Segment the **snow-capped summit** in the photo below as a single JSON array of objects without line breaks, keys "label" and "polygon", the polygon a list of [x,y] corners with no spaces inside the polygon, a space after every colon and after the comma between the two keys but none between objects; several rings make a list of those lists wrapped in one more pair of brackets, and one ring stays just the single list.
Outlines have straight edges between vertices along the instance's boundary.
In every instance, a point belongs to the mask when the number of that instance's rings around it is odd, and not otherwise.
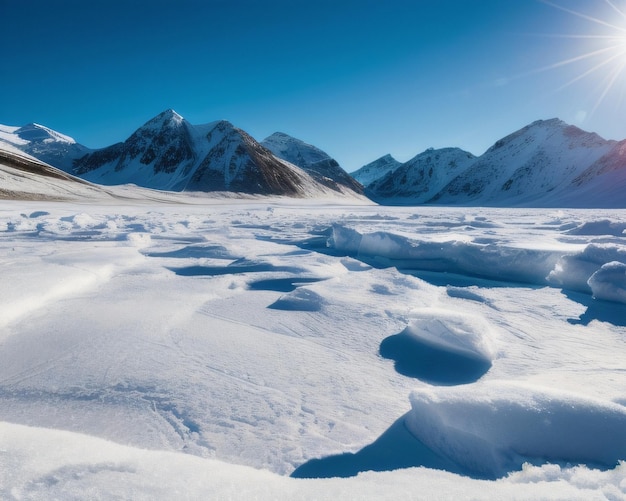
[{"label": "snow-capped summit", "polygon": [[0,126],[0,142],[14,146],[23,152],[51,165],[66,171],[70,171],[74,160],[83,156],[92,150],[76,142],[73,138],[36,123],[31,123],[20,127]]},{"label": "snow-capped summit", "polygon": [[321,161],[331,160],[330,156],[320,149],[299,139],[293,137],[283,132],[275,132],[260,143],[278,156],[303,168],[311,166]]},{"label": "snow-capped summit", "polygon": [[177,127],[182,125],[185,120],[182,116],[172,109],[167,109],[148,121],[143,125],[141,129],[146,130],[161,130],[167,127]]},{"label": "snow-capped summit", "polygon": [[274,155],[303,169],[307,172],[318,182],[336,191],[341,191],[346,188],[362,194],[363,187],[342,168],[335,159],[331,158],[327,153],[316,147],[282,132],[276,132],[260,142],[263,146],[270,150]]},{"label": "snow-capped summit", "polygon": [[69,136],[60,133],[42,125],[35,123],[31,123],[17,129],[15,133],[17,136],[26,141],[40,143],[47,143],[47,144],[55,142],[72,144],[76,144],[75,140]]},{"label": "snow-capped summit", "polygon": [[367,186],[398,168],[402,163],[397,160],[389,154],[387,154],[362,167],[356,171],[351,173],[352,176],[363,185]]},{"label": "snow-capped summit", "polygon": [[433,197],[451,180],[463,172],[471,165],[475,158],[471,153],[458,148],[448,148],[436,149],[430,148],[371,183],[367,190],[370,196],[376,200],[383,199],[396,203],[409,201],[413,203],[423,203]]}]

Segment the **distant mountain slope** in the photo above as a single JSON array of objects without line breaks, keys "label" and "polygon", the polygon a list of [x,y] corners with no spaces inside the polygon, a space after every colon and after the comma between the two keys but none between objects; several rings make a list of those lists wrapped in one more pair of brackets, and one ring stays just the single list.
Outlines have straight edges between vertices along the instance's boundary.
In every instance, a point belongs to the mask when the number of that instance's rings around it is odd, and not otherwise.
[{"label": "distant mountain slope", "polygon": [[262,141],[261,145],[267,148],[276,156],[301,168],[311,175],[316,181],[336,191],[342,191],[345,187],[358,193],[363,193],[363,186],[339,166],[337,161],[319,148],[281,132],[277,132]]},{"label": "distant mountain slope", "polygon": [[377,180],[382,178],[390,172],[392,172],[399,167],[402,163],[395,159],[389,153],[351,173],[352,177],[354,178],[364,186],[368,186]]},{"label": "distant mountain slope", "polygon": [[44,162],[68,172],[71,171],[74,160],[79,158],[90,152],[89,148],[79,144],[72,138],[57,132],[42,125],[33,123],[20,127],[12,127],[0,125],[0,144],[8,144],[17,148],[21,151]]},{"label": "distant mountain slope", "polygon": [[35,200],[62,200],[95,199],[111,198],[110,194],[99,187],[66,173],[39,160],[23,152],[10,144],[0,141],[0,199]]},{"label": "distant mountain slope", "polygon": [[[431,149],[421,153],[409,161],[394,168],[393,163],[384,157],[354,173],[358,178],[360,170],[374,179],[366,184],[366,194],[381,204],[417,205],[422,204],[457,205],[564,207],[626,207],[626,141],[608,141],[593,133],[587,132],[556,119],[537,121],[501,139],[478,158],[457,148]],[[378,178],[372,174],[378,164],[381,170],[389,167],[389,172]]]},{"label": "distant mountain slope", "polygon": [[387,202],[418,204],[428,201],[453,179],[464,172],[472,163],[475,159],[474,155],[458,148],[446,148],[442,149],[429,149],[372,182],[367,188],[367,194],[375,200],[383,200]]},{"label": "distant mountain slope", "polygon": [[498,141],[484,154],[475,161],[470,168],[454,179],[430,201],[442,204],[526,205],[550,203],[550,198],[557,199],[579,189],[572,183],[615,147],[615,141],[606,141],[594,133],[589,133],[556,119],[537,121]]}]

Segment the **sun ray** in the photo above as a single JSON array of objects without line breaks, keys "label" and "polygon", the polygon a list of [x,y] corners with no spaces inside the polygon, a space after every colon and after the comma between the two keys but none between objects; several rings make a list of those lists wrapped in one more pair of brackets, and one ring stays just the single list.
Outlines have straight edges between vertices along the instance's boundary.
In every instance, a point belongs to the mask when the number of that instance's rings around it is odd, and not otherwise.
[{"label": "sun ray", "polygon": [[590,113],[590,116],[592,116],[602,103],[609,92],[613,87],[617,79],[623,71],[626,63],[622,63],[622,64],[613,70],[613,74],[609,76],[608,81],[603,90],[596,103]]},{"label": "sun ray", "polygon": [[611,7],[625,19],[626,19],[626,13],[625,13],[620,9],[616,6],[614,4],[611,0],[605,0],[606,3]]},{"label": "sun ray", "polygon": [[619,35],[592,35],[570,34],[537,34],[534,36],[538,36],[548,38],[578,39],[600,39],[616,41],[625,39],[625,36]]},{"label": "sun ray", "polygon": [[543,3],[550,6],[576,16],[593,22],[616,30],[621,32],[626,33],[626,28],[612,24],[602,20],[579,12],[553,3],[547,0],[539,0]]},{"label": "sun ray", "polygon": [[534,69],[519,76],[526,76],[555,69],[577,62],[597,56],[623,47],[622,43],[600,49],[582,54],[571,58],[556,62],[546,66]]},{"label": "sun ray", "polygon": [[615,111],[625,102],[626,90],[626,24],[626,0],[605,0],[597,3],[604,3],[609,9],[603,10],[605,18],[592,15],[559,5],[551,0],[537,0],[539,2],[592,23],[594,31],[574,33],[537,35],[550,38],[580,40],[589,42],[585,50],[548,65],[534,69],[512,78],[519,78],[565,67],[570,65],[579,69],[577,73],[553,92],[558,92],[593,75],[597,82],[596,86],[587,93],[593,99],[593,107],[587,116],[592,116],[611,95]]},{"label": "sun ray", "polygon": [[572,79],[557,89],[557,91],[560,91],[579,81],[595,72],[601,68],[608,65],[615,60],[626,55],[626,50],[617,53],[602,61],[596,65],[592,67],[583,73]]}]

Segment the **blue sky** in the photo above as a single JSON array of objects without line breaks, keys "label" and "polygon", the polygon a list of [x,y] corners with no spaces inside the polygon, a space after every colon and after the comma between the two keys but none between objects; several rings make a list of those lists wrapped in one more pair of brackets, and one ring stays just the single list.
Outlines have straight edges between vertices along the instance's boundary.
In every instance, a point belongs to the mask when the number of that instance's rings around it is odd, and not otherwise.
[{"label": "blue sky", "polygon": [[[572,81],[614,53],[606,52],[568,64],[557,64],[612,44],[624,44],[623,33],[606,25],[626,26],[626,19],[615,8],[626,10],[626,0],[553,0],[557,7],[537,0],[205,0],[110,0],[0,1],[0,40],[3,50],[0,78],[0,123],[17,126],[36,121],[64,133],[89,147],[102,147],[125,139],[138,127],[164,109],[172,108],[196,125],[225,118],[260,140],[275,131],[282,131],[323,148],[350,171],[388,152],[404,161],[429,147],[458,146],[479,155],[498,139],[535,120],[556,117],[611,139],[626,139],[625,75],[608,80],[626,56],[618,57],[583,78]],[[618,41],[576,36],[620,35]]]}]

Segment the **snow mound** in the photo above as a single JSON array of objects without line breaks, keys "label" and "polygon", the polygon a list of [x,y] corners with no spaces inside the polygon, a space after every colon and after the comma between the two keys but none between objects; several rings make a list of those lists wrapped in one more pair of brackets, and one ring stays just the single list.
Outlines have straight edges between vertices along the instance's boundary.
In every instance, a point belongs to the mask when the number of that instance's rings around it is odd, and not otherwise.
[{"label": "snow mound", "polygon": [[433,309],[415,311],[412,315],[412,320],[406,331],[410,335],[431,346],[467,357],[487,362],[491,362],[495,358],[496,352],[491,328],[483,318],[466,314],[459,314],[449,311]]},{"label": "snow mound", "polygon": [[626,463],[622,463],[611,470],[603,471],[579,467],[562,468],[558,465],[524,466],[523,470],[497,481],[488,483],[453,474],[445,471],[422,468],[401,469],[389,472],[365,472],[352,479],[293,479],[277,475],[268,471],[180,453],[134,448],[75,433],[0,422],[0,498],[10,500],[90,499],[107,500],[132,499],[137,501],[183,499],[254,499],[260,501],[282,499],[312,500],[327,499],[399,500],[420,498],[427,499],[476,499],[557,500],[622,499],[626,488]]},{"label": "snow mound", "polygon": [[141,248],[145,248],[151,246],[152,240],[150,234],[146,233],[142,233],[136,232],[138,233],[131,233],[127,234],[127,238],[128,244],[132,247]]},{"label": "snow mound", "polygon": [[613,261],[604,265],[589,278],[588,283],[592,290],[593,296],[597,299],[602,299],[615,302],[626,303],[626,264],[617,261]]},{"label": "snow mound", "polygon": [[413,391],[410,396],[412,408],[406,419],[407,426],[414,436],[436,452],[450,459],[466,470],[468,474],[494,478],[502,476],[512,470],[521,468],[524,463],[537,461],[583,463],[613,468],[626,454],[626,407],[612,402],[603,401],[580,395],[528,386],[511,382],[491,382],[485,384],[451,388],[427,388]]},{"label": "snow mound", "polygon": [[292,311],[305,311],[312,312],[321,310],[324,302],[323,298],[315,292],[306,288],[302,287],[282,296],[269,307],[273,309]]},{"label": "snow mound", "polygon": [[413,312],[411,321],[407,328],[399,334],[388,337],[381,343],[380,353],[383,357],[395,360],[395,369],[404,376],[414,377],[431,384],[455,385],[475,382],[489,370],[496,354],[491,327],[481,317],[436,309],[426,309]]},{"label": "snow mound", "polygon": [[593,236],[600,235],[623,236],[626,231],[626,223],[622,222],[612,221],[608,219],[603,219],[601,220],[585,222],[568,231],[567,233],[573,235],[578,235]]}]

